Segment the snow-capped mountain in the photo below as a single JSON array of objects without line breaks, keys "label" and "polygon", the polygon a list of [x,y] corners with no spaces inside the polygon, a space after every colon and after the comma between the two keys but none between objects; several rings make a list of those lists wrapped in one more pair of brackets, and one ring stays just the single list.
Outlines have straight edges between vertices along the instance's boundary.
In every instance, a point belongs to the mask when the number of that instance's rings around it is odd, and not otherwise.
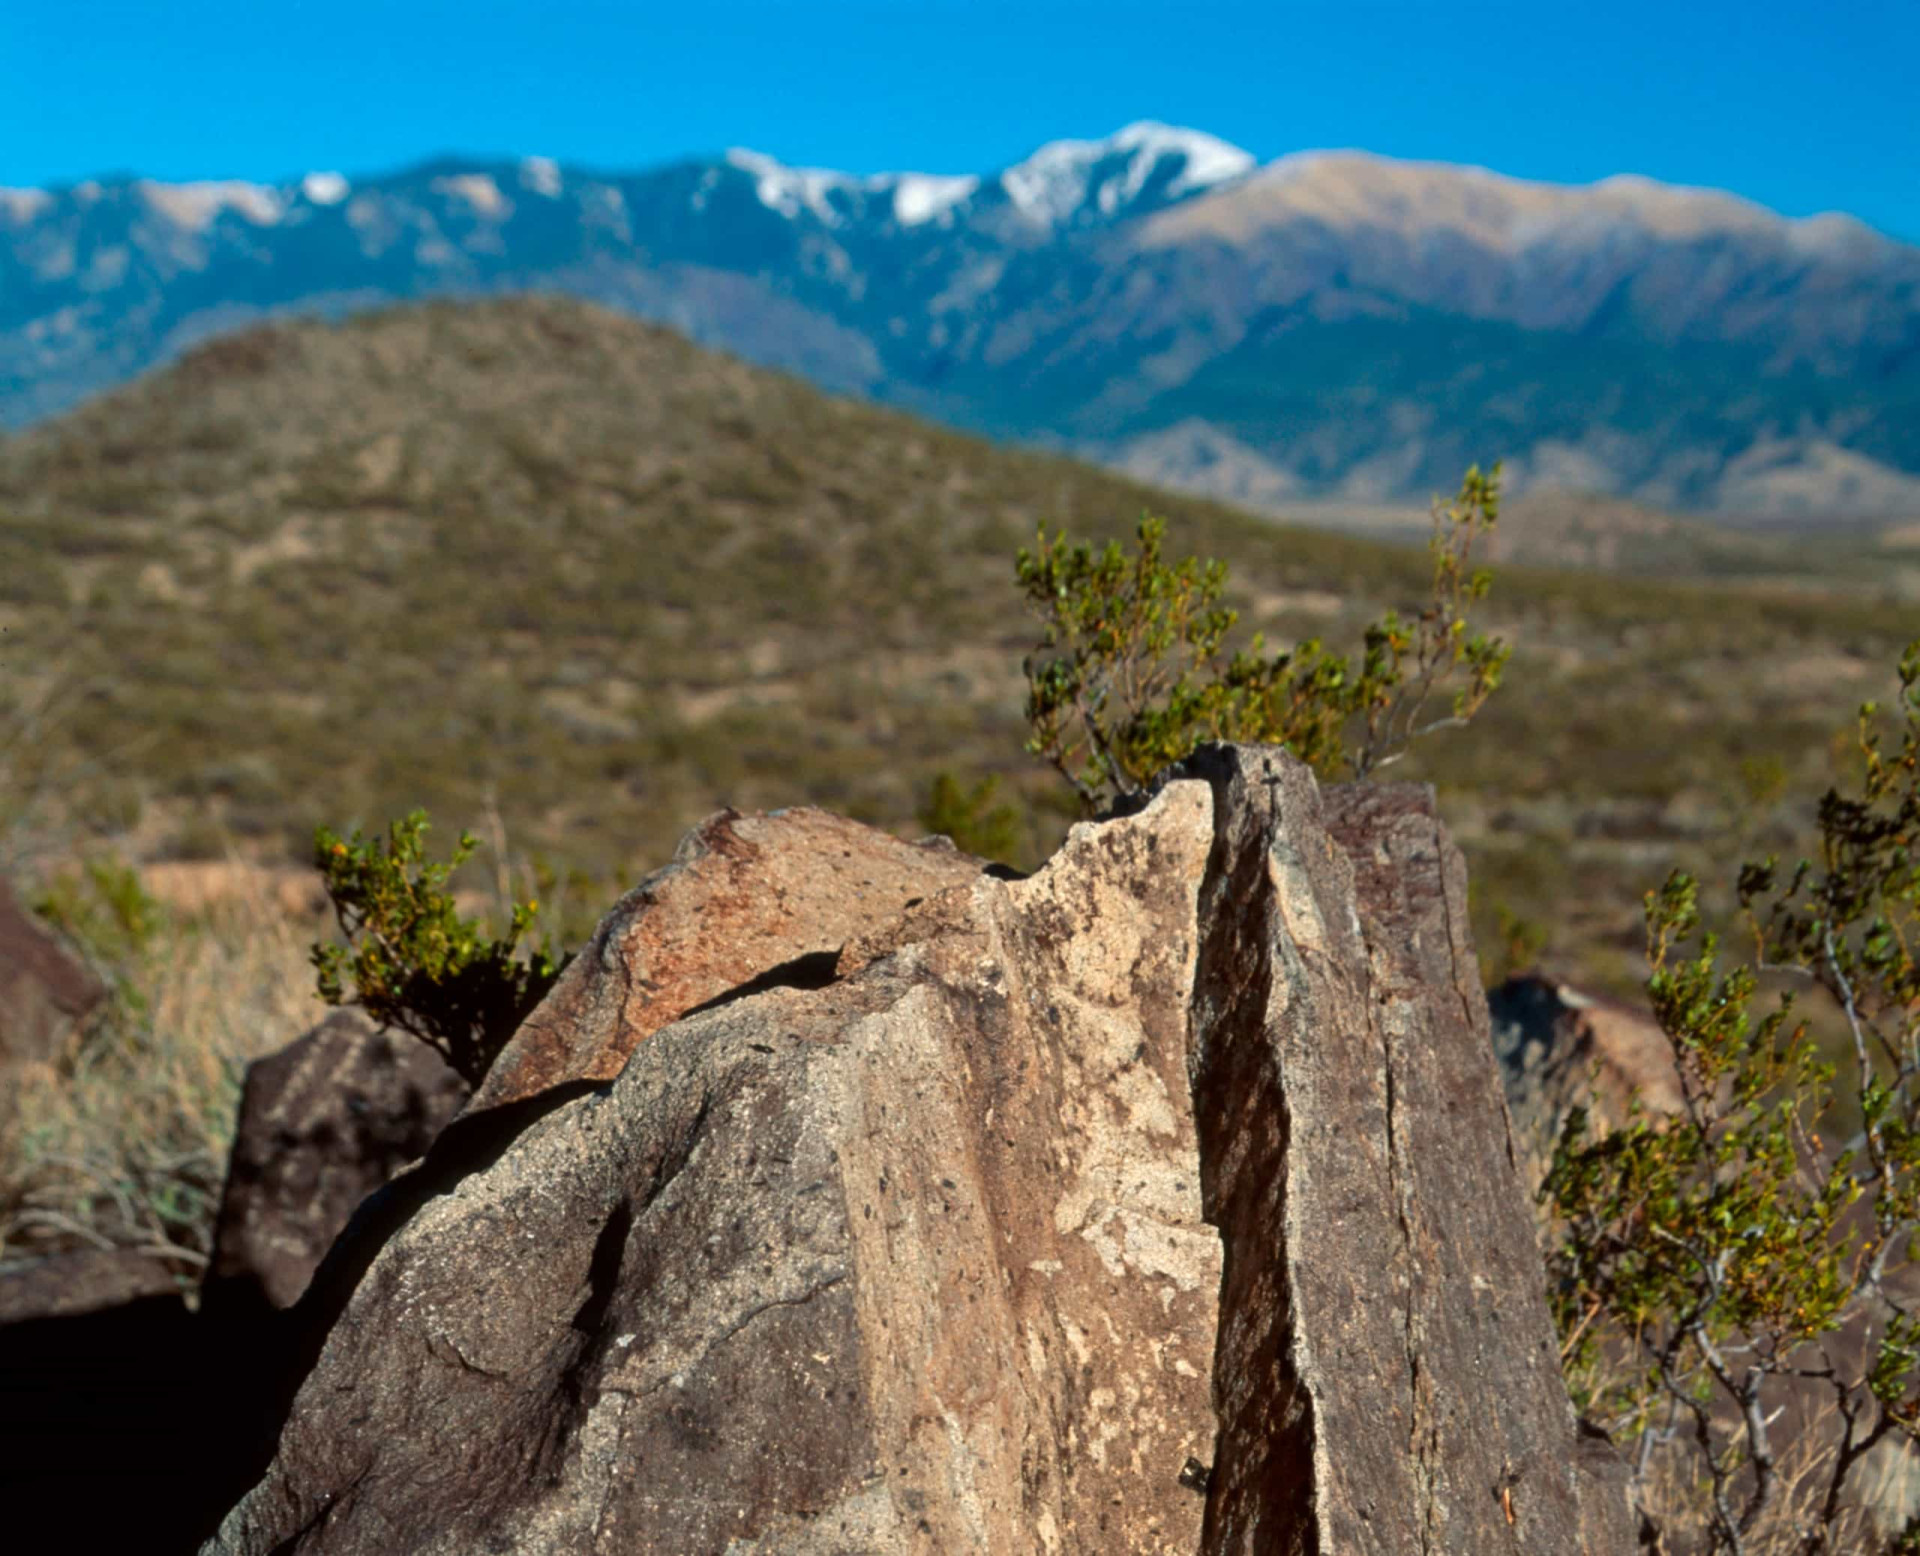
[{"label": "snow-capped mountain", "polygon": [[1107,223],[1163,206],[1187,196],[1228,184],[1252,172],[1257,164],[1251,154],[1204,133],[1144,121],[1130,125],[1104,141],[1060,141],[1049,144],[999,175],[995,185],[1025,218],[1049,231]]},{"label": "snow-capped mountain", "polygon": [[1579,188],[1530,183],[1479,170],[1338,152],[1297,153],[1267,164],[1203,132],[1142,121],[1101,140],[1054,142],[998,172],[857,174],[795,167],[748,149],[624,175],[531,158],[502,162],[447,159],[372,179],[319,169],[276,185],[94,180],[55,190],[0,190],[0,424],[24,425],[175,354],[206,336],[288,309],[335,313],[413,297],[537,288],[570,292],[656,319],[745,357],[1002,436],[1077,449],[1146,474],[1259,502],[1320,492],[1389,499],[1449,486],[1467,461],[1505,455],[1516,485],[1549,480],[1712,510],[1920,511],[1920,253],[1839,215],[1792,222],[1733,196],[1622,177]]}]

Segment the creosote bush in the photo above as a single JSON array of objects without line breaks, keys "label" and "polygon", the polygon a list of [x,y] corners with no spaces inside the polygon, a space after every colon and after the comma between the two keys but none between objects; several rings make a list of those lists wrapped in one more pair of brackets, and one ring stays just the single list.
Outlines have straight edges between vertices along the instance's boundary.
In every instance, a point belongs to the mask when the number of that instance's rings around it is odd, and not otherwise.
[{"label": "creosote bush", "polygon": [[[1635,1107],[1623,1129],[1592,1139],[1584,1110],[1571,1114],[1541,1192],[1561,1231],[1549,1270],[1575,1404],[1618,1440],[1632,1442],[1643,1489],[1656,1454],[1681,1455],[1702,1490],[1711,1551],[1824,1553],[1867,1549],[1859,1513],[1844,1500],[1866,1457],[1882,1445],[1920,1441],[1920,1283],[1897,1276],[1920,1256],[1920,891],[1920,640],[1899,663],[1898,738],[1889,748],[1875,703],[1859,709],[1857,791],[1830,790],[1819,805],[1820,852],[1785,874],[1773,857],[1740,870],[1737,895],[1755,946],[1749,960],[1723,966],[1718,938],[1702,929],[1696,880],[1678,871],[1646,898],[1650,999],[1679,1066],[1685,1110],[1656,1122]],[[1846,1140],[1835,1126],[1837,1066],[1821,1058],[1790,990],[1756,1018],[1761,974],[1784,974],[1829,998],[1842,1016],[1851,1050],[1842,1085],[1861,1126]],[[1786,1388],[1810,1389],[1830,1403],[1838,1424],[1832,1452],[1788,1488],[1776,1416]],[[1920,1548],[1913,1525],[1891,1550]]]},{"label": "creosote bush", "polygon": [[[1453,503],[1434,502],[1430,600],[1411,620],[1390,611],[1367,629],[1358,662],[1312,639],[1269,657],[1260,636],[1229,656],[1225,646],[1238,614],[1220,603],[1228,575],[1224,561],[1163,560],[1164,519],[1143,516],[1131,554],[1116,541],[1099,550],[1039,531],[1036,547],[1018,552],[1017,581],[1042,622],[1042,643],[1026,660],[1029,751],[1046,759],[1071,783],[1087,810],[1140,793],[1154,776],[1210,740],[1279,744],[1326,776],[1345,770],[1360,778],[1399,759],[1411,741],[1438,728],[1465,725],[1497,686],[1511,649],[1467,627],[1466,608],[1486,594],[1491,576],[1472,565],[1474,547],[1498,522],[1498,464],[1485,474],[1470,468]],[[1444,714],[1428,716],[1433,695],[1457,671],[1465,676]]]},{"label": "creosote bush", "polygon": [[316,835],[314,856],[347,944],[315,944],[312,954],[321,996],[331,1004],[358,1003],[378,1023],[410,1033],[437,1050],[468,1083],[477,1086],[508,1039],[550,989],[566,965],[545,945],[531,949],[523,961],[515,955],[539,908],[535,900],[513,905],[505,936],[490,939],[476,922],[460,914],[446,885],[449,877],[473,852],[477,840],[464,832],[447,864],[425,858],[426,814],[416,809],[390,825],[384,840],[364,838],[357,830],[348,841],[322,827]]}]

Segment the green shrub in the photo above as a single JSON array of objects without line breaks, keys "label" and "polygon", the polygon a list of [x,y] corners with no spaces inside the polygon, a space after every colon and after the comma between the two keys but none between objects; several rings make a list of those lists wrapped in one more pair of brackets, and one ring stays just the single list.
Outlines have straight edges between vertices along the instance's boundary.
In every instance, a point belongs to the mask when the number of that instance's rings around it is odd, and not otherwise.
[{"label": "green shrub", "polygon": [[551,988],[565,966],[545,945],[518,961],[515,953],[539,909],[535,900],[513,905],[506,935],[489,939],[478,924],[460,914],[446,885],[449,877],[473,852],[477,840],[463,832],[449,862],[437,865],[424,857],[427,816],[417,809],[389,826],[384,842],[355,833],[346,841],[323,827],[316,835],[314,855],[347,944],[315,944],[312,953],[320,994],[329,1004],[359,1004],[381,1025],[405,1031],[434,1047],[465,1080],[476,1086],[514,1031]]},{"label": "green shrub", "polygon": [[951,772],[943,771],[935,776],[917,818],[929,833],[948,836],[959,849],[976,856],[1008,864],[1013,863],[1020,845],[1021,817],[1014,805],[994,802],[1000,781],[991,774],[968,789]]},{"label": "green shrub", "polygon": [[97,857],[81,861],[78,870],[57,874],[33,901],[34,912],[64,932],[123,999],[138,1007],[140,1002],[136,981],[125,974],[149,949],[165,924],[160,906],[147,892],[136,870],[114,857]]},{"label": "green shrub", "polygon": [[1492,982],[1498,982],[1536,970],[1550,938],[1545,926],[1516,912],[1503,902],[1494,906],[1499,935],[1496,944],[1498,955],[1497,969]]},{"label": "green shrub", "polygon": [[[1755,943],[1752,958],[1723,967],[1718,937],[1702,930],[1696,880],[1678,871],[1646,899],[1650,999],[1678,1066],[1685,1106],[1676,1118],[1652,1120],[1636,1107],[1623,1128],[1596,1140],[1583,1110],[1571,1114],[1541,1193],[1561,1232],[1549,1266],[1574,1402],[1611,1434],[1635,1441],[1642,1484],[1657,1449],[1681,1453],[1705,1487],[1711,1550],[1843,1550],[1843,1493],[1863,1458],[1881,1444],[1920,1438],[1920,1315],[1887,1275],[1920,1254],[1920,947],[1920,640],[1900,661],[1897,746],[1888,750],[1875,703],[1859,710],[1857,788],[1829,790],[1819,806],[1820,852],[1784,875],[1773,857],[1740,870],[1737,895]],[[1831,1396],[1843,1431],[1796,1507],[1783,1513],[1787,1482],[1765,1395],[1780,1379],[1810,1379]],[[1844,1024],[1848,1057],[1842,1089],[1788,992],[1756,1020],[1761,973],[1786,973],[1831,1000]],[[1857,1367],[1836,1362],[1822,1340],[1855,1320],[1866,1323],[1869,1342]],[[1862,1122],[1854,1138],[1839,1141],[1833,1115],[1844,1097]]]},{"label": "green shrub", "polygon": [[[1498,464],[1486,474],[1471,468],[1452,504],[1434,503],[1430,600],[1412,620],[1391,611],[1367,629],[1358,663],[1310,639],[1269,658],[1259,636],[1229,657],[1225,645],[1238,614],[1221,603],[1228,573],[1224,561],[1162,560],[1165,520],[1143,516],[1131,554],[1115,541],[1100,550],[1040,531],[1035,548],[1018,552],[1017,581],[1043,623],[1041,643],[1025,662],[1030,752],[1048,759],[1074,788],[1088,811],[1141,792],[1154,776],[1210,739],[1281,744],[1325,775],[1348,769],[1359,778],[1398,759],[1412,740],[1435,729],[1466,724],[1497,685],[1510,652],[1505,643],[1468,630],[1466,607],[1488,591],[1489,574],[1471,567],[1473,547],[1498,522]],[[1466,674],[1445,715],[1427,717],[1432,695],[1458,670]]]}]

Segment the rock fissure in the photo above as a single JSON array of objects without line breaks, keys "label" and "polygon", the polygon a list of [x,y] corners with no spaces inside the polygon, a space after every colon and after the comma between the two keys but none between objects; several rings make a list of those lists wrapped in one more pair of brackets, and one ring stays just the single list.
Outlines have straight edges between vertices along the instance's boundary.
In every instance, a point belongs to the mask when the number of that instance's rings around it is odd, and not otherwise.
[{"label": "rock fissure", "polygon": [[639,1200],[639,1211],[643,1214],[652,1208],[686,1169],[698,1147],[712,1111],[714,1098],[710,1090],[703,1088],[693,1106],[690,1118],[674,1131],[669,1143],[656,1157]]},{"label": "rock fissure", "polygon": [[752,1307],[742,1314],[714,1339],[713,1344],[717,1346],[730,1342],[766,1313],[776,1310],[801,1307],[813,1301],[825,1292],[843,1284],[848,1274],[842,1269],[814,1282],[799,1294],[771,1298]]}]

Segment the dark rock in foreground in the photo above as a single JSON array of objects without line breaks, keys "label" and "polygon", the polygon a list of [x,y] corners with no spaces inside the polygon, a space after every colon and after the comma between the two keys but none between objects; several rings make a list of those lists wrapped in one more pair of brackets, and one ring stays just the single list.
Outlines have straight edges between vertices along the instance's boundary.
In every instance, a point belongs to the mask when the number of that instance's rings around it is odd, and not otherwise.
[{"label": "dark rock in foreground", "polygon": [[1218,840],[1200,913],[1206,930],[1194,988],[1194,1088],[1209,1219],[1221,1227],[1228,1251],[1215,1390],[1222,1430],[1203,1550],[1210,1552],[1602,1553],[1631,1549],[1623,1469],[1608,1447],[1577,1441],[1490,1043],[1466,911],[1466,871],[1423,787],[1354,785],[1321,794],[1303,766],[1263,750],[1231,748],[1203,752],[1188,769],[1213,783]]},{"label": "dark rock in foreground", "polygon": [[420,1158],[466,1099],[469,1089],[432,1048],[404,1033],[375,1031],[356,1013],[341,1010],[288,1046],[249,1066],[203,1296],[211,1311],[244,1302],[285,1309],[298,1300],[319,1263],[362,1200],[409,1163]]}]

